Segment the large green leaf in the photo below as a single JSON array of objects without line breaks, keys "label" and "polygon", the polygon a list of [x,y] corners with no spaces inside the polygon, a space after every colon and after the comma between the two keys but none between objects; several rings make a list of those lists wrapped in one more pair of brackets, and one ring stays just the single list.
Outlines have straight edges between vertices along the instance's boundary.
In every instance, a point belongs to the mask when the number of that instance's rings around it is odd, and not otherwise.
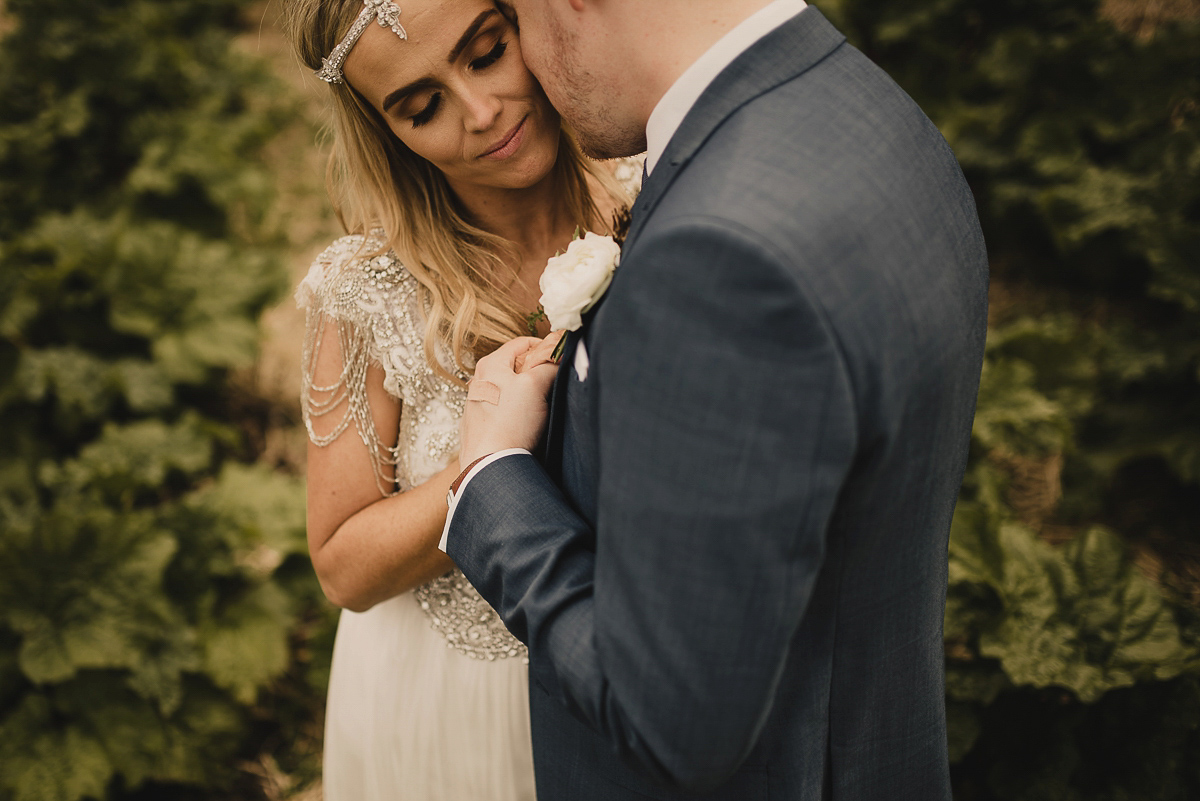
[{"label": "large green leaf", "polygon": [[[29,680],[39,683],[62,681],[84,668],[133,667],[139,663],[144,645],[176,624],[161,592],[161,575],[178,547],[175,538],[154,529],[150,518],[143,514],[118,515],[97,504],[93,495],[66,499],[34,528],[0,540],[0,567],[9,576],[0,589],[0,615],[22,638],[18,661]],[[22,573],[11,572],[10,566],[25,565]]]},{"label": "large green leaf", "polygon": [[55,704],[62,714],[74,720],[101,743],[109,759],[129,787],[135,787],[148,780],[203,783],[216,781],[230,773],[229,759],[236,749],[246,719],[233,700],[202,679],[192,677],[183,682],[182,703],[167,715],[157,706],[130,692],[118,675],[92,672],[81,676],[58,689],[55,694]]},{"label": "large green leaf", "polygon": [[[947,631],[959,631],[961,636],[977,635],[979,654],[998,661],[1008,679],[1018,685],[1067,687],[1084,701],[1094,701],[1107,691],[1143,680],[1173,678],[1187,667],[1189,655],[1180,636],[1179,626],[1156,587],[1132,568],[1121,540],[1107,530],[1096,528],[1083,533],[1061,551],[1041,542],[1021,526],[1009,522],[996,528],[960,526],[952,545],[951,581]],[[956,680],[950,684],[956,697],[987,699],[958,673],[951,671]],[[987,586],[999,603],[971,603],[973,587]],[[988,688],[986,671],[975,681]]]},{"label": "large green leaf", "polygon": [[1062,452],[1070,441],[1071,427],[1063,408],[1034,387],[1036,373],[1028,363],[1012,358],[986,362],[983,369],[973,430],[973,437],[986,449],[998,449],[1033,455]]},{"label": "large green leaf", "polygon": [[261,572],[269,572],[288,554],[307,554],[305,515],[305,491],[303,481],[271,470],[263,466],[249,466],[230,464],[223,469],[216,482],[197,493],[190,501],[193,505],[203,508],[229,522],[237,530],[230,543],[237,551],[239,561]]},{"label": "large green leaf", "polygon": [[287,664],[287,630],[291,622],[289,600],[278,587],[265,583],[242,598],[230,604],[214,619],[205,623],[200,630],[201,646],[203,650],[205,671],[217,685],[228,690],[242,703],[252,703],[263,685],[284,670]]},{"label": "large green leaf", "polygon": [[47,698],[39,695],[28,695],[18,708],[0,721],[0,786],[7,789],[12,801],[75,801],[84,797],[102,798],[114,770],[102,745],[77,726],[56,721]]},{"label": "large green leaf", "polygon": [[195,475],[210,467],[213,454],[211,431],[195,416],[188,415],[176,423],[170,424],[154,419],[137,422],[124,426],[106,425],[100,437],[82,449],[78,457],[64,464],[62,477],[76,486],[102,488],[115,498],[127,497],[138,490],[162,488],[170,474],[176,471],[185,476]]}]

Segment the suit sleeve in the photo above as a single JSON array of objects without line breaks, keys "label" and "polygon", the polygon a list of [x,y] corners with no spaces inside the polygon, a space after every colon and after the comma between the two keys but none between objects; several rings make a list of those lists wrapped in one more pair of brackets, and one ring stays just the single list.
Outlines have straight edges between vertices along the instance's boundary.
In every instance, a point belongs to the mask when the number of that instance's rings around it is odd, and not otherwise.
[{"label": "suit sleeve", "polygon": [[831,514],[856,450],[855,402],[838,344],[817,304],[780,254],[729,222],[702,217],[642,236],[620,269],[591,353],[599,444],[597,527],[593,531],[531,457],[516,456],[488,466],[464,492],[450,532],[448,552],[516,635],[529,645],[533,679],[607,739],[613,748],[667,783],[698,791],[717,786],[744,762],[767,719],[790,646],[821,568]]}]

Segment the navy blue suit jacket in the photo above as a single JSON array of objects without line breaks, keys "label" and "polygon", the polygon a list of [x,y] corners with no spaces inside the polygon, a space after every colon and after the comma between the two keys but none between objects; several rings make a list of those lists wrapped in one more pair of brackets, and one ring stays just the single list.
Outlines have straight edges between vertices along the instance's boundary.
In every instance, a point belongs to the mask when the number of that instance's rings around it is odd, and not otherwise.
[{"label": "navy blue suit jacket", "polygon": [[[604,301],[572,337],[556,387],[545,458],[510,456],[483,469],[462,492],[449,532],[448,553],[529,650],[535,762],[541,801],[593,799],[949,799],[942,636],[948,530],[965,462],[985,339],[987,259],[972,197],[947,143],[915,103],[811,7],[761,40],[720,74],[683,121],[639,196],[620,265]],[[585,382],[574,371],[571,349],[583,340],[592,364]]]}]

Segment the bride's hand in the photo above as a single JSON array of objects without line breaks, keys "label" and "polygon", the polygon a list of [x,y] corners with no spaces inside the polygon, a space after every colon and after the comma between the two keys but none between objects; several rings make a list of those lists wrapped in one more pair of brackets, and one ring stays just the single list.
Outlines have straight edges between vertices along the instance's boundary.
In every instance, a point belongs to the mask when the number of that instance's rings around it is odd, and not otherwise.
[{"label": "bride's hand", "polygon": [[461,425],[461,449],[460,462],[464,468],[483,456],[511,448],[533,449],[545,425],[548,414],[548,394],[558,369],[558,365],[547,360],[558,338],[557,332],[544,340],[531,337],[523,337],[510,341],[479,361],[468,390],[468,398]]},{"label": "bride's hand", "polygon": [[524,353],[517,355],[514,365],[514,369],[518,374],[531,369],[541,364],[552,363],[551,357],[559,342],[566,334],[565,330],[553,331],[537,343],[533,345]]}]

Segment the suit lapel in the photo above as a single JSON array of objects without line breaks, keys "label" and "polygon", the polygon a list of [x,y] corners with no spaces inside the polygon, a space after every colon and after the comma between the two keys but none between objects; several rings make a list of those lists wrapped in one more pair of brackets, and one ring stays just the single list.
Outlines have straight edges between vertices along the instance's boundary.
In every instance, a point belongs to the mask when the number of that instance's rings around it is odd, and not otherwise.
[{"label": "suit lapel", "polygon": [[549,414],[546,433],[542,441],[542,449],[539,454],[541,460],[549,475],[557,482],[562,476],[562,430],[565,420],[567,398],[566,397],[570,376],[569,371],[573,368],[576,349],[584,339],[589,327],[608,295],[607,291],[591,309],[584,313],[580,328],[567,333],[567,341],[562,354],[557,375],[551,390]]},{"label": "suit lapel", "polygon": [[625,243],[627,248],[640,232],[656,206],[678,175],[703,144],[726,119],[746,103],[805,72],[840,46],[846,38],[812,5],[766,35],[724,69],[705,90],[685,117],[645,182],[632,211],[632,222]]},{"label": "suit lapel", "polygon": [[552,480],[561,484],[562,470],[562,460],[561,431],[565,417],[567,388],[569,383],[569,371],[573,358],[575,349],[583,330],[582,328],[566,333],[567,340],[561,357],[557,374],[551,390],[547,428],[541,442],[540,460]]}]

